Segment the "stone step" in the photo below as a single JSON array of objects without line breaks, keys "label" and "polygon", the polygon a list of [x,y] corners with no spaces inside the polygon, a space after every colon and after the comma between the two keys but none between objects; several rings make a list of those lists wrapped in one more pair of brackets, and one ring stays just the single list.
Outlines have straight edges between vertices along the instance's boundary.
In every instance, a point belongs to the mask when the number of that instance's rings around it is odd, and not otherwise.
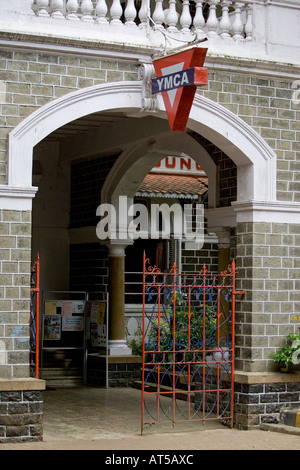
[{"label": "stone step", "polygon": [[82,369],[78,368],[66,368],[60,367],[62,368],[43,368],[40,372],[40,378],[46,381],[46,387],[60,387],[77,386],[83,384],[83,374]]},{"label": "stone step", "polygon": [[281,424],[283,424],[287,426],[298,427],[300,428],[300,409],[298,408],[288,408],[283,410],[282,410],[280,414],[280,420]]},{"label": "stone step", "polygon": [[51,367],[48,368],[42,368],[40,371],[40,378],[45,379],[57,377],[57,378],[62,377],[78,376],[82,377],[82,370],[79,368],[66,368],[60,367],[62,368],[56,367],[57,368]]},{"label": "stone step", "polygon": [[54,378],[50,378],[46,379],[46,388],[50,388],[55,387],[55,388],[64,387],[69,387],[82,386],[83,384],[83,378],[81,377],[63,377],[57,378],[59,377],[52,377]]}]

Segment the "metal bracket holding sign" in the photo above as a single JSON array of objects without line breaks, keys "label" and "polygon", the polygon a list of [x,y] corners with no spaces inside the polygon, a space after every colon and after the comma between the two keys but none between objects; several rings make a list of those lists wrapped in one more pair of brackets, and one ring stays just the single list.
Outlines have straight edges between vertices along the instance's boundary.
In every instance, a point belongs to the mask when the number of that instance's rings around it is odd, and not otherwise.
[{"label": "metal bracket holding sign", "polygon": [[179,53],[170,55],[153,61],[153,65],[156,73],[156,78],[152,79],[152,94],[162,93],[163,98],[170,126],[173,131],[184,131],[186,127],[197,86],[208,84],[208,70],[203,66],[207,51],[207,48],[195,47]]}]

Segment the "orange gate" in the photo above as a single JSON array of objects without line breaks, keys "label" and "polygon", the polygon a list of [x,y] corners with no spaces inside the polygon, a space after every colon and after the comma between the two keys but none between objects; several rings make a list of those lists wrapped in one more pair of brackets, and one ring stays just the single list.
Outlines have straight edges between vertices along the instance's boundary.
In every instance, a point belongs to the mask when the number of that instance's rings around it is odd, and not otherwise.
[{"label": "orange gate", "polygon": [[143,351],[142,374],[142,433],[146,424],[170,421],[173,425],[177,422],[187,420],[197,420],[202,421],[215,419],[227,421],[233,427],[234,365],[234,354],[235,294],[242,293],[235,290],[236,269],[234,260],[225,273],[215,274],[208,272],[205,265],[199,274],[179,273],[175,264],[170,272],[164,273],[157,268],[148,265],[149,260],[144,256],[143,283]]},{"label": "orange gate", "polygon": [[30,376],[35,378],[39,378],[39,306],[40,284],[39,285],[40,277],[40,259],[38,254],[35,262],[31,269],[31,277],[30,300]]}]

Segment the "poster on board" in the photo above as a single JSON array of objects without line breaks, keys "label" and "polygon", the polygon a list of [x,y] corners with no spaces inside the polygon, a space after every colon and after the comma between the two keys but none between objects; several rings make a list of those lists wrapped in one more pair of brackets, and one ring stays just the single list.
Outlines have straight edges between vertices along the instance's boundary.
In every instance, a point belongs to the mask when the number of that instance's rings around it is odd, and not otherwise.
[{"label": "poster on board", "polygon": [[91,347],[105,347],[107,340],[107,327],[105,323],[106,319],[106,304],[101,302],[88,302],[87,309],[87,331],[86,338],[90,343]]},{"label": "poster on board", "polygon": [[48,315],[44,315],[44,339],[47,340],[60,340],[61,336],[61,315],[53,314],[46,314]]},{"label": "poster on board", "polygon": [[83,317],[81,316],[62,316],[62,331],[74,331],[72,332],[79,331],[83,331]]}]

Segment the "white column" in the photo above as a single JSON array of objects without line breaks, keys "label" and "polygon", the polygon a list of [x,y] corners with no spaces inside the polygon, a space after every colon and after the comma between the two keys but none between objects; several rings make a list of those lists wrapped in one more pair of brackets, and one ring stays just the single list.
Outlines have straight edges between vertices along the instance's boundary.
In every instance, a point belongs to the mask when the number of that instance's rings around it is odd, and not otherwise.
[{"label": "white column", "polygon": [[139,10],[138,16],[140,20],[139,28],[145,28],[147,27],[149,22],[148,17],[149,14],[150,16],[150,9],[148,0],[142,0],[141,6]]},{"label": "white column", "polygon": [[229,0],[221,0],[222,8],[222,17],[220,21],[220,26],[221,34],[220,34],[222,38],[230,37],[231,27],[231,23],[229,17],[229,7],[232,2]]},{"label": "white column", "polygon": [[125,24],[128,26],[136,26],[135,22],[134,21],[136,17],[137,12],[135,7],[134,0],[127,0],[127,4],[124,12],[125,16]]},{"label": "white column", "polygon": [[66,7],[67,9],[67,14],[66,19],[71,20],[79,20],[78,16],[78,12],[79,6],[78,0],[68,0]]},{"label": "white column", "polygon": [[107,5],[106,0],[98,0],[96,8],[96,15],[97,19],[96,22],[100,24],[104,24],[108,23],[107,15],[108,9]]},{"label": "white column", "polygon": [[38,8],[37,12],[37,16],[45,17],[49,17],[49,12],[48,14],[47,8],[49,5],[49,0],[36,0],[36,4]]},{"label": "white column", "polygon": [[163,23],[164,19],[164,12],[162,6],[162,1],[164,0],[156,0],[155,4],[155,8],[152,16],[154,21],[156,25],[160,25]]},{"label": "white column", "polygon": [[253,17],[252,19],[253,11],[253,6],[252,4],[248,4],[246,7],[246,21],[245,28],[246,40],[250,41],[251,40],[253,39]]},{"label": "white column", "polygon": [[81,6],[81,10],[82,14],[81,20],[85,22],[93,22],[94,20],[92,16],[93,8],[93,4],[91,0],[82,0]]},{"label": "white column", "polygon": [[166,16],[166,20],[168,25],[168,31],[173,32],[177,32],[178,30],[176,26],[178,21],[178,15],[176,11],[176,0],[169,0],[169,9]]},{"label": "white column", "polygon": [[181,32],[185,33],[189,33],[192,20],[190,12],[190,9],[189,0],[183,0],[183,4],[182,13],[180,19],[180,23],[182,27],[182,28]]},{"label": "white column", "polygon": [[120,0],[113,0],[113,2],[110,10],[110,14],[112,18],[111,23],[112,25],[116,24],[115,25],[121,24],[121,20],[120,19],[123,11],[120,2]]},{"label": "white column", "polygon": [[63,14],[64,1],[62,0],[51,0],[51,6],[52,8],[51,17],[57,19],[65,19],[64,15]]},{"label": "white column", "polygon": [[196,4],[196,11],[195,16],[193,21],[193,25],[196,29],[198,36],[200,36],[200,37],[204,35],[204,31],[203,29],[205,25],[205,20],[203,14],[203,8],[202,4],[203,4],[202,0],[195,0]]},{"label": "white column", "polygon": [[219,0],[211,0],[208,2],[210,6],[209,12],[209,16],[206,25],[208,29],[208,36],[216,36],[218,33],[218,29],[219,23],[216,14],[216,9],[217,5],[219,2]]},{"label": "white column", "polygon": [[234,21],[232,27],[233,33],[233,37],[236,39],[242,39],[245,37],[244,36],[243,32],[244,28],[241,17],[241,9],[243,6],[243,4],[239,2],[235,2],[234,4],[235,10],[234,17]]}]

